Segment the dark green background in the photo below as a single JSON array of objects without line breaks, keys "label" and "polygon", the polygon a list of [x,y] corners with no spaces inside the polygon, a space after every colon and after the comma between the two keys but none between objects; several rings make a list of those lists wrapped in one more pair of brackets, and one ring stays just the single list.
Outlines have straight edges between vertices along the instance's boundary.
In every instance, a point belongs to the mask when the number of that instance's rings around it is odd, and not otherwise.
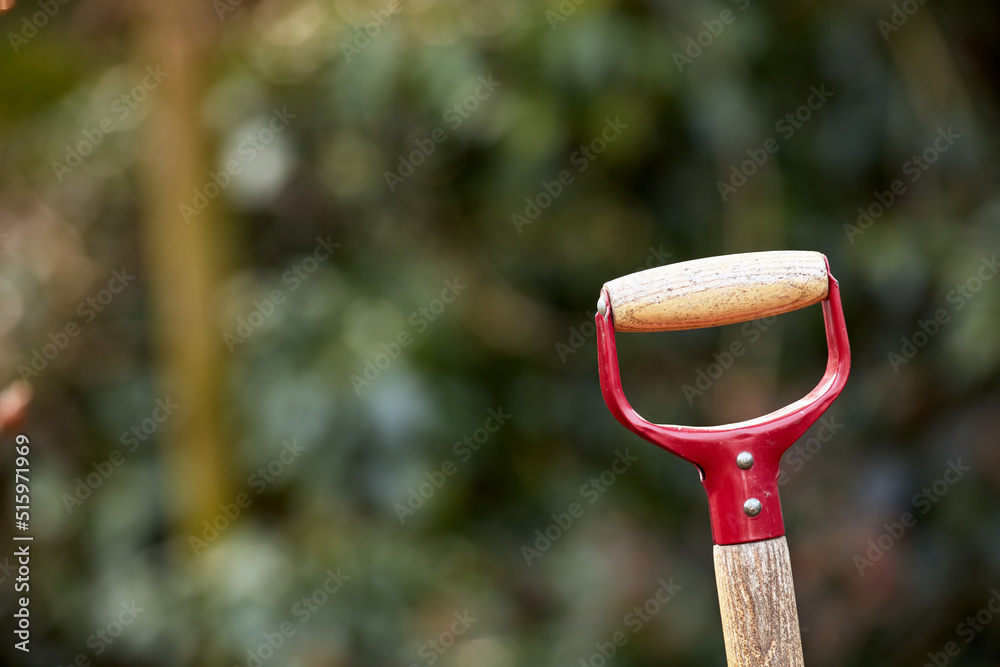
[{"label": "dark green background", "polygon": [[[150,17],[127,5],[70,1],[16,53],[9,38],[39,6],[25,0],[0,18],[0,174],[0,383],[6,385],[71,320],[82,330],[31,384],[35,395],[23,431],[32,441],[32,654],[2,648],[11,664],[64,665],[83,652],[99,665],[247,665],[247,653],[287,621],[296,629],[265,665],[404,667],[430,664],[423,646],[466,610],[478,620],[434,664],[573,667],[624,628],[631,638],[608,665],[724,665],[706,499],[694,468],[630,434],[613,419],[600,396],[591,317],[601,284],[638,268],[727,253],[791,248],[824,252],[840,282],[853,353],[852,377],[829,413],[838,432],[787,460],[781,489],[807,662],[811,665],[921,665],[954,640],[961,653],[948,663],[976,667],[999,664],[1000,619],[969,638],[958,625],[984,608],[1000,584],[998,280],[986,280],[975,294],[955,296],[998,248],[998,14],[995,3],[924,3],[892,32],[889,2],[564,2],[562,22],[556,2],[409,0],[357,53],[343,47],[383,4],[332,0],[250,3],[194,18],[214,30],[195,119],[213,171],[242,158],[239,145],[282,108],[295,116],[190,223],[211,225],[219,245],[208,258],[191,253],[191,270],[216,262],[221,274],[202,323],[212,327],[211,354],[222,372],[211,448],[227,463],[215,482],[228,503],[244,492],[250,504],[196,557],[172,509],[191,493],[168,456],[188,427],[185,403],[71,514],[62,499],[172,392],[169,361],[157,344],[161,295],[186,299],[183,282],[164,284],[150,268],[164,245],[149,233],[150,158],[141,151],[166,90],[155,89],[122,120],[110,105],[145,77]],[[637,409],[650,420],[684,424],[726,423],[762,414],[806,394],[822,374],[826,352],[818,306],[765,323],[679,333],[618,336],[624,386]],[[61,181],[52,167],[105,116],[116,129]],[[521,551],[575,501],[584,513],[529,567]],[[145,610],[100,657],[87,639],[134,599]],[[455,473],[402,525],[395,506],[450,459]],[[748,350],[690,404],[683,390],[736,340]],[[917,523],[861,576],[856,559],[907,511]],[[76,309],[123,267],[137,277],[88,323]],[[231,355],[222,337],[278,289],[283,300]],[[405,331],[411,341],[359,396],[350,380]],[[663,580],[683,587],[635,634],[625,616],[656,593]],[[581,490],[626,450],[639,460],[591,503]],[[429,137],[444,137],[413,174],[390,190],[385,175]],[[292,610],[339,569],[350,579],[305,621]],[[766,145],[777,150],[724,202],[718,184]],[[948,319],[905,364],[890,360],[942,308]],[[302,450],[270,484],[249,481],[293,439]],[[924,172],[906,166],[948,128],[960,136]],[[500,409],[511,417],[475,451],[454,447]],[[932,505],[917,498],[958,461],[971,468]],[[528,205],[566,170],[560,194],[528,224],[517,224]],[[807,102],[814,85],[833,94],[792,132],[785,117]],[[592,162],[576,152],[599,136],[610,118],[626,125]],[[317,247],[317,237],[340,246],[300,282],[290,276]],[[490,75],[499,85],[456,127],[453,113]],[[856,221],[899,178],[891,207],[863,230]],[[4,436],[4,507],[12,505],[13,431]],[[442,310],[434,304],[448,280],[467,286]],[[15,598],[10,576],[0,584],[7,628]],[[710,28],[689,64],[676,58]]]}]

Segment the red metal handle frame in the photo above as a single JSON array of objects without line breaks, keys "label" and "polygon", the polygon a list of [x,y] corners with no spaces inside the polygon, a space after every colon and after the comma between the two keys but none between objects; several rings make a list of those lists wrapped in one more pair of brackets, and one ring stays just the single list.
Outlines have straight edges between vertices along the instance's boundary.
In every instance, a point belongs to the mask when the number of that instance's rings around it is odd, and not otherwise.
[{"label": "red metal handle frame", "polygon": [[[756,419],[722,426],[696,427],[656,424],[646,421],[632,408],[624,394],[620,377],[610,297],[605,293],[606,315],[595,315],[598,340],[599,368],[602,392],[607,405],[618,421],[641,437],[699,467],[709,501],[713,540],[720,545],[744,543],[776,538],[785,534],[777,483],[781,456],[825,412],[844,387],[850,369],[850,350],[837,281],[830,272],[828,260],[829,294],[822,303],[828,347],[828,361],[823,378],[809,394],[788,406]],[[737,455],[748,451],[753,457],[753,466],[745,470],[737,466]],[[751,498],[759,499],[761,506],[759,514],[750,517],[743,506]]]}]

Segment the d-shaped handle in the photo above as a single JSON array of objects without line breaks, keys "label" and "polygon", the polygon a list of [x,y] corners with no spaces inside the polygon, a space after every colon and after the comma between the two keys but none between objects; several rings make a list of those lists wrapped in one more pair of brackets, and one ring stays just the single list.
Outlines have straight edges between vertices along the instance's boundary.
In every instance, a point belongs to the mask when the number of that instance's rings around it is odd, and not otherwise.
[{"label": "d-shaped handle", "polygon": [[[701,470],[710,505],[713,537],[718,545],[738,544],[775,538],[785,534],[778,496],[777,479],[781,455],[820,417],[842,390],[849,374],[850,354],[838,283],[831,274],[823,254],[774,252],[742,255],[746,257],[816,256],[823,262],[822,270],[826,287],[822,303],[828,348],[826,373],[813,390],[801,399],[762,417],[730,425],[697,427],[649,423],[634,410],[624,395],[618,365],[615,331],[621,329],[619,305],[605,287],[602,291],[603,306],[595,316],[602,393],[609,408],[618,421],[643,438],[698,466]],[[704,310],[702,317],[712,317],[720,321],[735,322],[734,313],[755,316],[759,311],[736,303],[729,309]],[[805,304],[811,300],[786,297],[770,300],[774,307],[795,302]],[[737,457],[744,452],[750,454],[754,461],[750,468],[739,468]],[[697,261],[707,265],[718,265],[739,255]],[[720,291],[729,280],[708,291]],[[746,267],[755,264],[752,259],[741,261]],[[770,284],[766,282],[746,281],[747,285]],[[668,294],[661,301],[671,301]]]},{"label": "d-shaped handle", "polygon": [[[601,295],[607,294],[614,314],[615,331],[667,331],[711,327],[741,322],[791,311],[817,303],[827,298],[829,287],[829,276],[824,254],[808,251],[772,251],[727,255],[672,264],[631,274],[606,283]],[[599,309],[605,310],[607,305],[599,303]]]},{"label": "d-shaped handle", "polygon": [[[618,278],[604,285],[595,318],[602,393],[611,412],[624,426],[651,442],[699,466],[709,500],[717,581],[729,667],[803,666],[799,624],[777,484],[780,458],[787,448],[811,426],[841,392],[850,370],[850,352],[838,285],[823,255],[815,252],[766,252],[717,257],[675,264]],[[797,309],[822,301],[829,353],[826,371],[818,385],[802,399],[762,417],[730,425],[705,427],[653,424],[642,418],[624,396],[618,366],[615,331],[677,330],[729,324]]]}]

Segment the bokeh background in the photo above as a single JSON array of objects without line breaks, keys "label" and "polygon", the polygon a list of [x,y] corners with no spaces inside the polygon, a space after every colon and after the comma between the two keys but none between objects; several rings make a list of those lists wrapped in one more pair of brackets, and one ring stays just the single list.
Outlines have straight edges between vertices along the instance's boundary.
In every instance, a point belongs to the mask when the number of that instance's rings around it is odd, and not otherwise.
[{"label": "bokeh background", "polygon": [[[592,317],[601,284],[639,268],[727,253],[779,249],[821,250],[841,283],[854,360],[850,382],[830,411],[832,435],[815,427],[784,463],[783,500],[807,662],[812,665],[998,665],[1000,656],[1000,559],[997,248],[1000,243],[997,4],[990,2],[727,2],[382,0],[92,2],[22,0],[0,16],[0,385],[33,392],[26,421],[3,432],[3,534],[13,533],[14,435],[31,441],[31,653],[18,652],[5,632],[4,662],[27,665],[565,666],[605,664],[597,645],[623,630],[629,638],[607,665],[724,665],[706,498],[695,469],[625,431],[607,412],[599,391]],[[826,352],[818,306],[763,322],[690,332],[619,336],[623,381],[635,407],[654,422],[713,425],[760,415],[805,394],[822,374]],[[12,628],[15,600],[12,546],[0,560],[4,627]],[[670,602],[638,623],[634,611],[665,583],[675,586]],[[612,484],[594,483],[624,451],[638,460]],[[723,371],[710,365],[736,340],[748,350]],[[552,526],[574,501],[586,509],[568,528]],[[917,522],[898,537],[885,537],[907,511]]]}]

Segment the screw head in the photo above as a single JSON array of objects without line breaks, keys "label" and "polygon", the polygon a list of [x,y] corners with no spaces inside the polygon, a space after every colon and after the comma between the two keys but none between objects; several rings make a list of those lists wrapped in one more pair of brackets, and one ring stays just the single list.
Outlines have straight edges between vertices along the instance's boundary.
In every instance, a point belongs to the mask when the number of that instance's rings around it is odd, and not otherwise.
[{"label": "screw head", "polygon": [[748,452],[744,451],[739,453],[736,460],[738,467],[744,470],[750,469],[754,464],[754,458],[752,454]]},{"label": "screw head", "polygon": [[744,512],[751,517],[755,517],[760,514],[762,507],[761,502],[755,498],[749,498],[744,505]]}]

